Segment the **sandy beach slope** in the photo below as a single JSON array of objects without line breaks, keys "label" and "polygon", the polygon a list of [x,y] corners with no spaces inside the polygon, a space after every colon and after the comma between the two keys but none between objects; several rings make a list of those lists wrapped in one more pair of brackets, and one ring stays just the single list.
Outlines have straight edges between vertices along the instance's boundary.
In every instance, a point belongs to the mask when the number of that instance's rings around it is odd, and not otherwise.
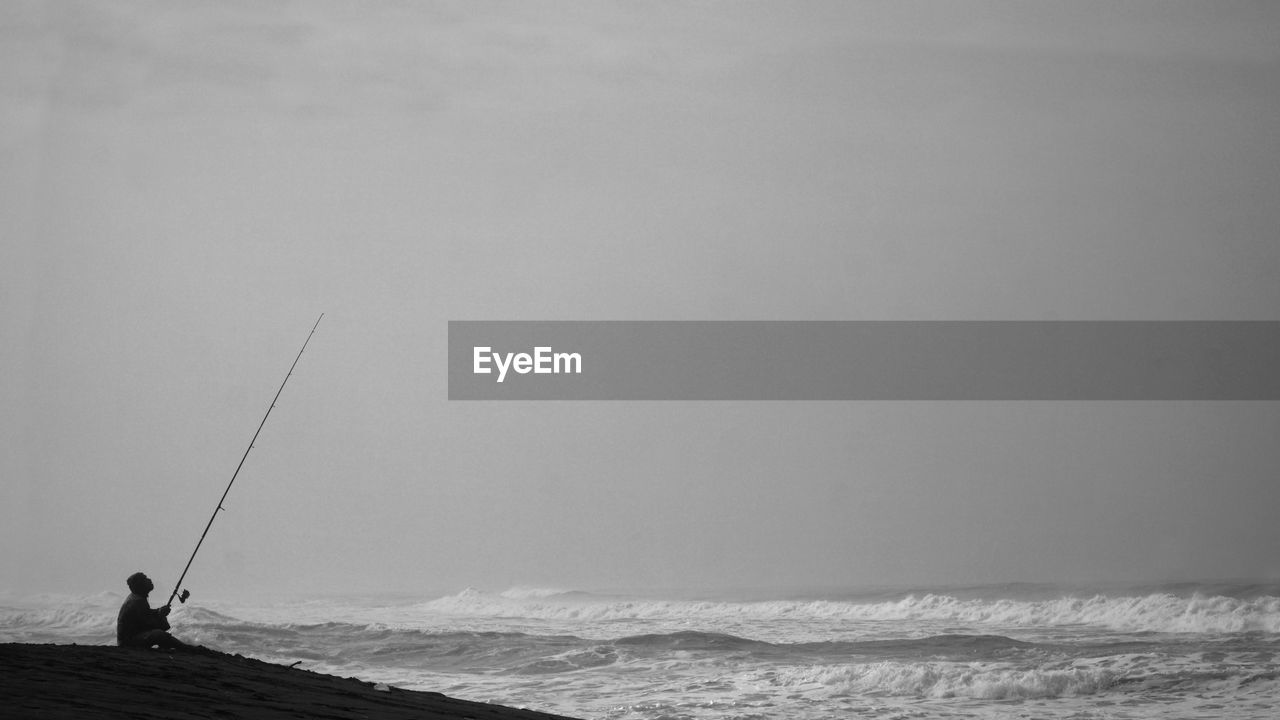
[{"label": "sandy beach slope", "polygon": [[560,716],[450,698],[438,693],[375,689],[374,684],[351,678],[340,678],[222,653],[169,653],[156,650],[131,650],[111,646],[0,644],[0,706],[7,717],[38,718],[89,718],[112,717],[182,719],[352,718],[401,719],[552,720]]}]

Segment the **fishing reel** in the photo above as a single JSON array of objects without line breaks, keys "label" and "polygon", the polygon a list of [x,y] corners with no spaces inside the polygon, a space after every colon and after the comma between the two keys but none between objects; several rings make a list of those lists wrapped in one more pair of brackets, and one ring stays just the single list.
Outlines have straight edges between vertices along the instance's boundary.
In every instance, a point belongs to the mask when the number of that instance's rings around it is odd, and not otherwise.
[{"label": "fishing reel", "polygon": [[184,588],[177,597],[180,603],[184,604],[190,596],[190,592]]}]

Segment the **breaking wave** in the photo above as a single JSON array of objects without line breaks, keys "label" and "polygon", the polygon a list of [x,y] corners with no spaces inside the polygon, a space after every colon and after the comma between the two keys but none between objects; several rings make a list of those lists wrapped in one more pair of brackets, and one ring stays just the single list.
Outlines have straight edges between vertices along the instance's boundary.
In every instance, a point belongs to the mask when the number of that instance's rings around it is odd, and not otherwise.
[{"label": "breaking wave", "polygon": [[1280,598],[1271,595],[1247,598],[1195,594],[1185,597],[1163,592],[1125,598],[1099,595],[1038,600],[1000,599],[964,599],[942,594],[909,595],[898,600],[871,602],[836,600],[784,600],[753,602],[650,600],[622,600],[572,593],[537,594],[532,592],[492,594],[471,589],[419,605],[420,612],[462,617],[515,617],[595,623],[622,620],[696,621],[700,623],[798,621],[930,621],[971,626],[1047,628],[1089,626],[1112,631],[1171,633],[1280,633]]},{"label": "breaking wave", "polygon": [[88,644],[115,644],[114,632],[116,616],[124,596],[115,593],[103,592],[86,596],[66,596],[44,595],[22,598],[6,597],[0,607],[0,640],[8,642],[74,642]]}]

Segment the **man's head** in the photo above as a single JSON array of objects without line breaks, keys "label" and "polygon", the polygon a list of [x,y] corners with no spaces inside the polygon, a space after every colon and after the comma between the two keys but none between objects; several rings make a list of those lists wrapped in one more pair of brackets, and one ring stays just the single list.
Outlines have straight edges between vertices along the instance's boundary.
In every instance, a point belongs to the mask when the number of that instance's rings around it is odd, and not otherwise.
[{"label": "man's head", "polygon": [[126,582],[131,592],[143,596],[148,595],[150,591],[154,589],[154,584],[143,572],[137,572],[127,578]]}]

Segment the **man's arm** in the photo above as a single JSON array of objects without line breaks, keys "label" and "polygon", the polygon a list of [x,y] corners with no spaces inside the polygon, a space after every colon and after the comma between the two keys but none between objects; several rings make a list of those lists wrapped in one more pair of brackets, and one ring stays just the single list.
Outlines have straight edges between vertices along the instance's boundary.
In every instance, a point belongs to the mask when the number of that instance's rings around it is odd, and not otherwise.
[{"label": "man's arm", "polygon": [[167,605],[154,609],[149,609],[150,621],[150,629],[169,630],[171,626],[166,617],[169,613],[171,608]]}]

